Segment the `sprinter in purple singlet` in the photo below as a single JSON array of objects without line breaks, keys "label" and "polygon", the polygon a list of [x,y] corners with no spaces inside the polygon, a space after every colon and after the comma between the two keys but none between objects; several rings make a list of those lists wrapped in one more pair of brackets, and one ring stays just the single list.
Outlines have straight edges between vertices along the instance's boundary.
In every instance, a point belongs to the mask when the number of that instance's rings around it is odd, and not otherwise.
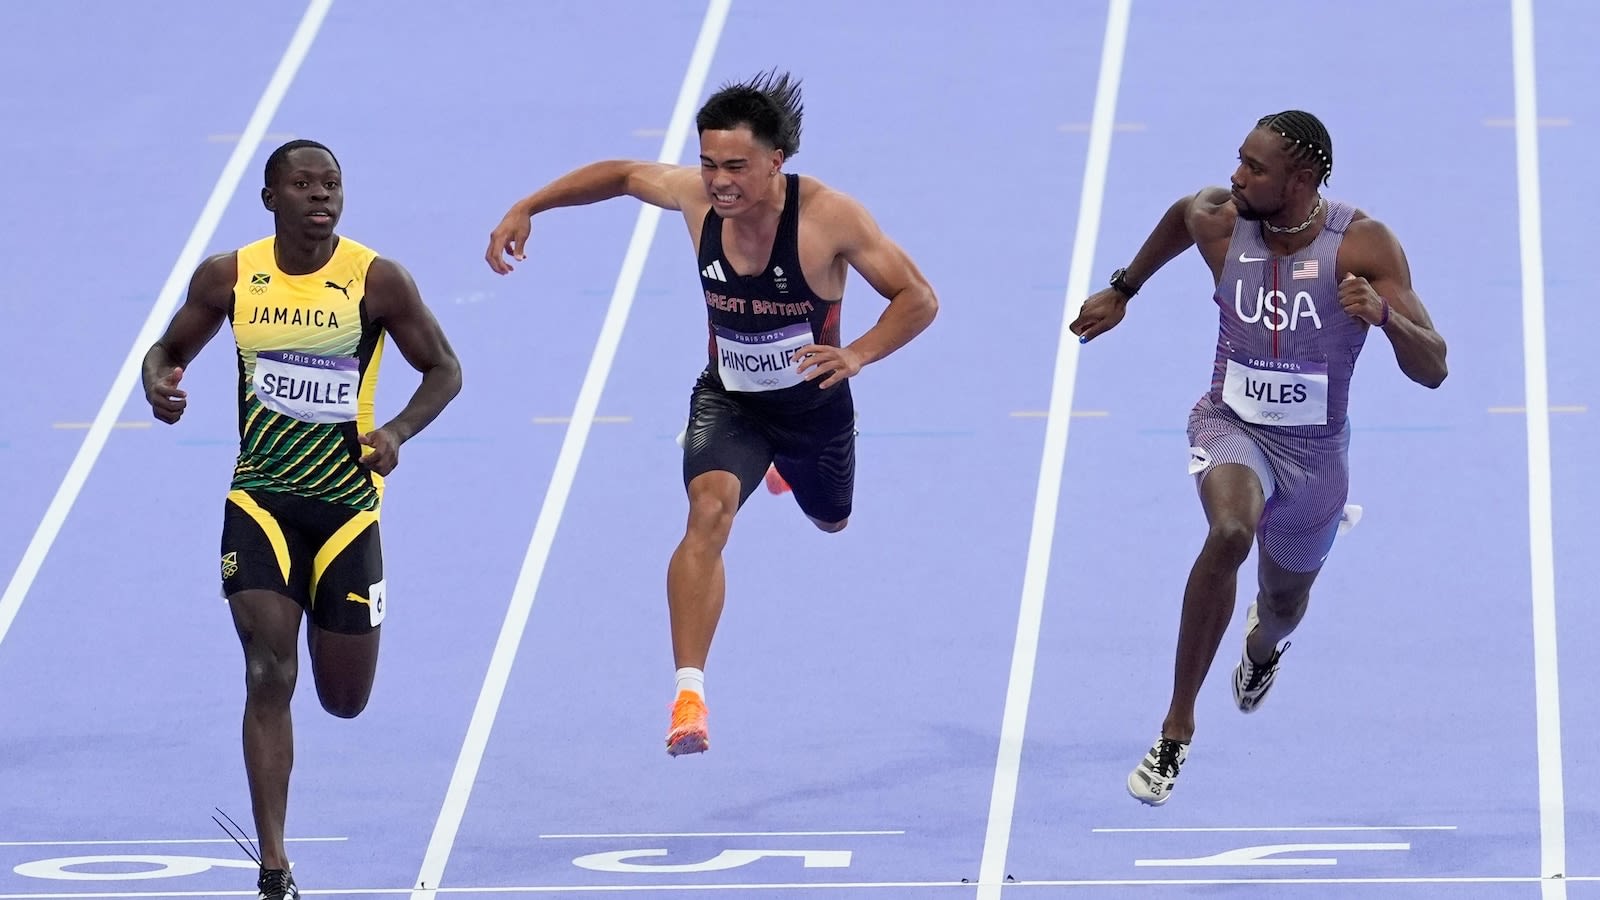
[{"label": "sprinter in purple singlet", "polygon": [[1405,375],[1432,389],[1446,379],[1446,346],[1413,288],[1404,251],[1390,229],[1358,210],[1320,194],[1332,170],[1332,143],[1321,121],[1307,112],[1289,111],[1262,118],[1241,146],[1230,189],[1207,188],[1172,205],[1129,265],[1113,274],[1110,287],[1089,298],[1070,328],[1086,343],[1120,323],[1129,301],[1154,273],[1193,244],[1215,276],[1220,325],[1210,387],[1189,416],[1190,473],[1194,475],[1210,529],[1185,587],[1171,702],[1158,739],[1128,779],[1129,791],[1142,802],[1159,806],[1169,798],[1195,730],[1195,701],[1234,610],[1238,570],[1259,542],[1258,593],[1247,618],[1245,643],[1232,683],[1237,706],[1247,714],[1257,708],[1272,685],[1288,637],[1305,613],[1310,591],[1346,515],[1349,432],[1347,405],[1352,370],[1371,328],[1383,330]]}]

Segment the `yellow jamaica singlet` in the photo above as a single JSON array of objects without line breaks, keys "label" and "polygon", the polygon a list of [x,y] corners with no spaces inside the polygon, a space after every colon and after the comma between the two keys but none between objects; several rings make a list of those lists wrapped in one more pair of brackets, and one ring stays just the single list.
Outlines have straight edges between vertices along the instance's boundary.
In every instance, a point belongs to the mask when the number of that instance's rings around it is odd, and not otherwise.
[{"label": "yellow jamaica singlet", "polygon": [[363,298],[368,268],[377,253],[341,235],[331,259],[318,271],[303,275],[286,275],[276,266],[272,236],[237,250],[238,279],[235,285],[231,321],[239,355],[240,395],[240,449],[232,484],[233,490],[265,490],[327,501],[359,509],[374,509],[381,499],[382,477],[358,464],[362,451],[358,436],[375,428],[373,400],[384,336],[381,326],[370,321]]}]

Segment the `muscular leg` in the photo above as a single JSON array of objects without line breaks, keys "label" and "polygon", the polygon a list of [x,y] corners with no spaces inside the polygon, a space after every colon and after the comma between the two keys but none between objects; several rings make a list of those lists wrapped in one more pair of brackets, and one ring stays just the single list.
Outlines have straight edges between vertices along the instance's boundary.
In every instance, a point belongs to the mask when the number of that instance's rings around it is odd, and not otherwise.
[{"label": "muscular leg", "polygon": [[733,473],[719,470],[706,472],[694,477],[688,485],[689,511],[685,535],[673,554],[669,563],[667,588],[673,650],[676,666],[704,669],[712,640],[724,603],[726,581],[722,557],[740,501],[741,482]]},{"label": "muscular leg", "polygon": [[1192,568],[1185,590],[1177,646],[1172,699],[1161,730],[1164,737],[1182,742],[1191,740],[1195,727],[1195,706],[1199,690],[1213,661],[1234,609],[1238,570],[1248,556],[1265,503],[1260,479],[1249,467],[1239,464],[1222,464],[1205,474],[1200,492],[1209,527],[1202,550]]},{"label": "muscular leg", "polygon": [[1263,545],[1259,553],[1257,609],[1258,626],[1247,638],[1246,651],[1253,663],[1263,664],[1270,658],[1277,645],[1297,627],[1306,612],[1311,588],[1320,571],[1296,572],[1288,571],[1272,560]]},{"label": "muscular leg", "polygon": [[287,869],[289,864],[283,841],[289,780],[293,759],[293,740],[290,704],[297,678],[299,628],[303,610],[293,599],[271,591],[247,590],[229,596],[229,603],[246,660],[246,698],[243,723],[243,749],[255,826],[264,869]]},{"label": "muscular leg", "polygon": [[848,525],[853,497],[855,465],[855,418],[852,405],[847,401],[818,411],[816,421],[789,431],[782,446],[775,451],[774,469],[794,493],[795,500],[810,521],[823,532],[832,534],[842,532]]},{"label": "muscular leg", "polygon": [[308,650],[312,663],[314,680],[321,705],[328,712],[341,718],[353,718],[363,711],[368,701],[375,677],[380,639],[381,626],[362,634],[344,634],[313,625],[308,628]]}]

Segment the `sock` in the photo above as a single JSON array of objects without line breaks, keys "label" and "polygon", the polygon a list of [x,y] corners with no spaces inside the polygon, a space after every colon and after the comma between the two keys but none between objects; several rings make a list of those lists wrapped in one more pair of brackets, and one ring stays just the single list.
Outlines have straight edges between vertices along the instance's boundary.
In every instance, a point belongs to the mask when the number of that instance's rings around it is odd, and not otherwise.
[{"label": "sock", "polygon": [[676,692],[691,691],[699,695],[703,701],[705,697],[704,682],[705,678],[703,670],[698,668],[684,667],[676,670]]}]

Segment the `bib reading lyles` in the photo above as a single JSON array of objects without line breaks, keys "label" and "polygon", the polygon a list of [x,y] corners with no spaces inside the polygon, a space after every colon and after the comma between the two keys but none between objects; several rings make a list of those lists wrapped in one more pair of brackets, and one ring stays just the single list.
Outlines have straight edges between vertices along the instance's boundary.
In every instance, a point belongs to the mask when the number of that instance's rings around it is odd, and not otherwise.
[{"label": "bib reading lyles", "polygon": [[731,391],[760,392],[779,390],[799,384],[804,379],[796,369],[796,354],[799,349],[815,342],[809,323],[799,322],[775,330],[752,334],[740,332],[717,325],[713,326],[717,347],[718,372],[725,388]]},{"label": "bib reading lyles", "polygon": [[336,423],[356,420],[359,385],[359,361],[353,357],[327,357],[292,351],[260,351],[256,355],[253,377],[253,388],[257,400],[267,408],[298,420],[313,423]]},{"label": "bib reading lyles", "polygon": [[1228,358],[1226,362],[1223,390],[1223,401],[1243,420],[1254,424],[1279,426],[1327,425],[1328,391],[1328,368],[1326,363],[1284,359]]}]

